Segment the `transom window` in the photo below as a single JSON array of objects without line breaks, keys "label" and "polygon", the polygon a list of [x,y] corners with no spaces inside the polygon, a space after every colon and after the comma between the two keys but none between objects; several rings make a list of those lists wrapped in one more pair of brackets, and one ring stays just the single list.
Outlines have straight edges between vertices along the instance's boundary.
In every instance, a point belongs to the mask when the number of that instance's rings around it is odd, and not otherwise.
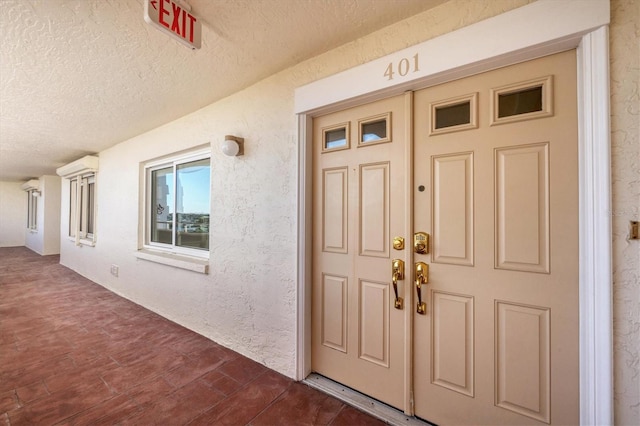
[{"label": "transom window", "polygon": [[145,237],[145,246],[168,251],[208,258],[209,244],[210,189],[210,151],[206,150],[146,165],[146,209],[147,223]]},{"label": "transom window", "polygon": [[358,121],[359,131],[358,146],[381,143],[391,142],[391,112],[387,112],[387,113],[364,119]]},{"label": "transom window", "polygon": [[477,128],[479,123],[477,119],[478,113],[477,107],[478,103],[478,94],[477,92],[432,103],[430,105],[431,112],[430,129],[430,135],[433,135]]},{"label": "transom window", "polygon": [[350,145],[349,135],[350,129],[349,123],[348,122],[322,129],[322,135],[323,141],[322,152],[349,149]]},{"label": "transom window", "polygon": [[490,124],[494,125],[539,118],[548,117],[553,115],[553,80],[552,75],[540,78],[491,89],[491,101]]}]

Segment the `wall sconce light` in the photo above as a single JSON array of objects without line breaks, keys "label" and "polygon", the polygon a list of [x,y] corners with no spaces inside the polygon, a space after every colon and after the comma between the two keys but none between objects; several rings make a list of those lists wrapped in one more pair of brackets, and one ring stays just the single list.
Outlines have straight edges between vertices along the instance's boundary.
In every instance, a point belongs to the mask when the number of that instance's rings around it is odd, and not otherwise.
[{"label": "wall sconce light", "polygon": [[239,156],[244,155],[244,138],[237,137],[230,135],[226,135],[224,141],[222,145],[222,152],[227,156]]}]

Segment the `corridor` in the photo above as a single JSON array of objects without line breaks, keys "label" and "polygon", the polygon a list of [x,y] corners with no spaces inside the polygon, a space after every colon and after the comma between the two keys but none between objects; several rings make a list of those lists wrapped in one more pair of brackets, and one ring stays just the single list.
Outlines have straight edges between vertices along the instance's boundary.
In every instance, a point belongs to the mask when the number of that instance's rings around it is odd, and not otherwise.
[{"label": "corridor", "polygon": [[111,292],[59,264],[59,256],[40,256],[24,247],[0,248],[0,423],[12,425],[97,425],[110,424],[133,425],[379,425],[383,423],[333,398],[290,379],[215,343]]}]

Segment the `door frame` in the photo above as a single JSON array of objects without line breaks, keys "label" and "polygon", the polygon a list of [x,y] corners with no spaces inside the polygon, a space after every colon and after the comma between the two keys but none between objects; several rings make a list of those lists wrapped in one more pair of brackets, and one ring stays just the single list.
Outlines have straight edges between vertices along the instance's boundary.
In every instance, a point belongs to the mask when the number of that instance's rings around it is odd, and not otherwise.
[{"label": "door frame", "polygon": [[[577,48],[579,199],[579,289],[580,423],[587,425],[613,424],[613,380],[611,228],[611,209],[609,51],[609,35],[610,9],[609,0],[584,1],[578,0],[539,0],[532,3],[306,85],[295,89],[295,112],[298,117],[298,200],[296,354],[296,380],[303,380],[311,371],[311,324],[312,148],[312,117],[402,93],[571,49]],[[397,66],[401,61],[415,56],[425,58],[414,71],[390,80],[382,76],[388,65]]]}]

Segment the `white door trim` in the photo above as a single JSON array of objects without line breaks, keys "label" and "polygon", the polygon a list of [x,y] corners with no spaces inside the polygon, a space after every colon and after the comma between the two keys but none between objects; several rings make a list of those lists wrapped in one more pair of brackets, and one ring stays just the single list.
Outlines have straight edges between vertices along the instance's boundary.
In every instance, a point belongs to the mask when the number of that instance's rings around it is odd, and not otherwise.
[{"label": "white door trim", "polygon": [[[313,116],[451,80],[577,47],[578,59],[580,238],[580,301],[580,411],[581,425],[613,425],[613,376],[612,313],[610,144],[608,27],[610,14],[608,0],[540,0],[533,3],[411,47],[296,89],[295,98],[299,127],[298,239],[297,365],[296,372],[298,381],[310,374],[311,362],[311,140],[311,121]],[[420,59],[420,67],[390,81],[383,75],[389,63],[396,67],[403,58],[411,59],[417,54]]]}]

